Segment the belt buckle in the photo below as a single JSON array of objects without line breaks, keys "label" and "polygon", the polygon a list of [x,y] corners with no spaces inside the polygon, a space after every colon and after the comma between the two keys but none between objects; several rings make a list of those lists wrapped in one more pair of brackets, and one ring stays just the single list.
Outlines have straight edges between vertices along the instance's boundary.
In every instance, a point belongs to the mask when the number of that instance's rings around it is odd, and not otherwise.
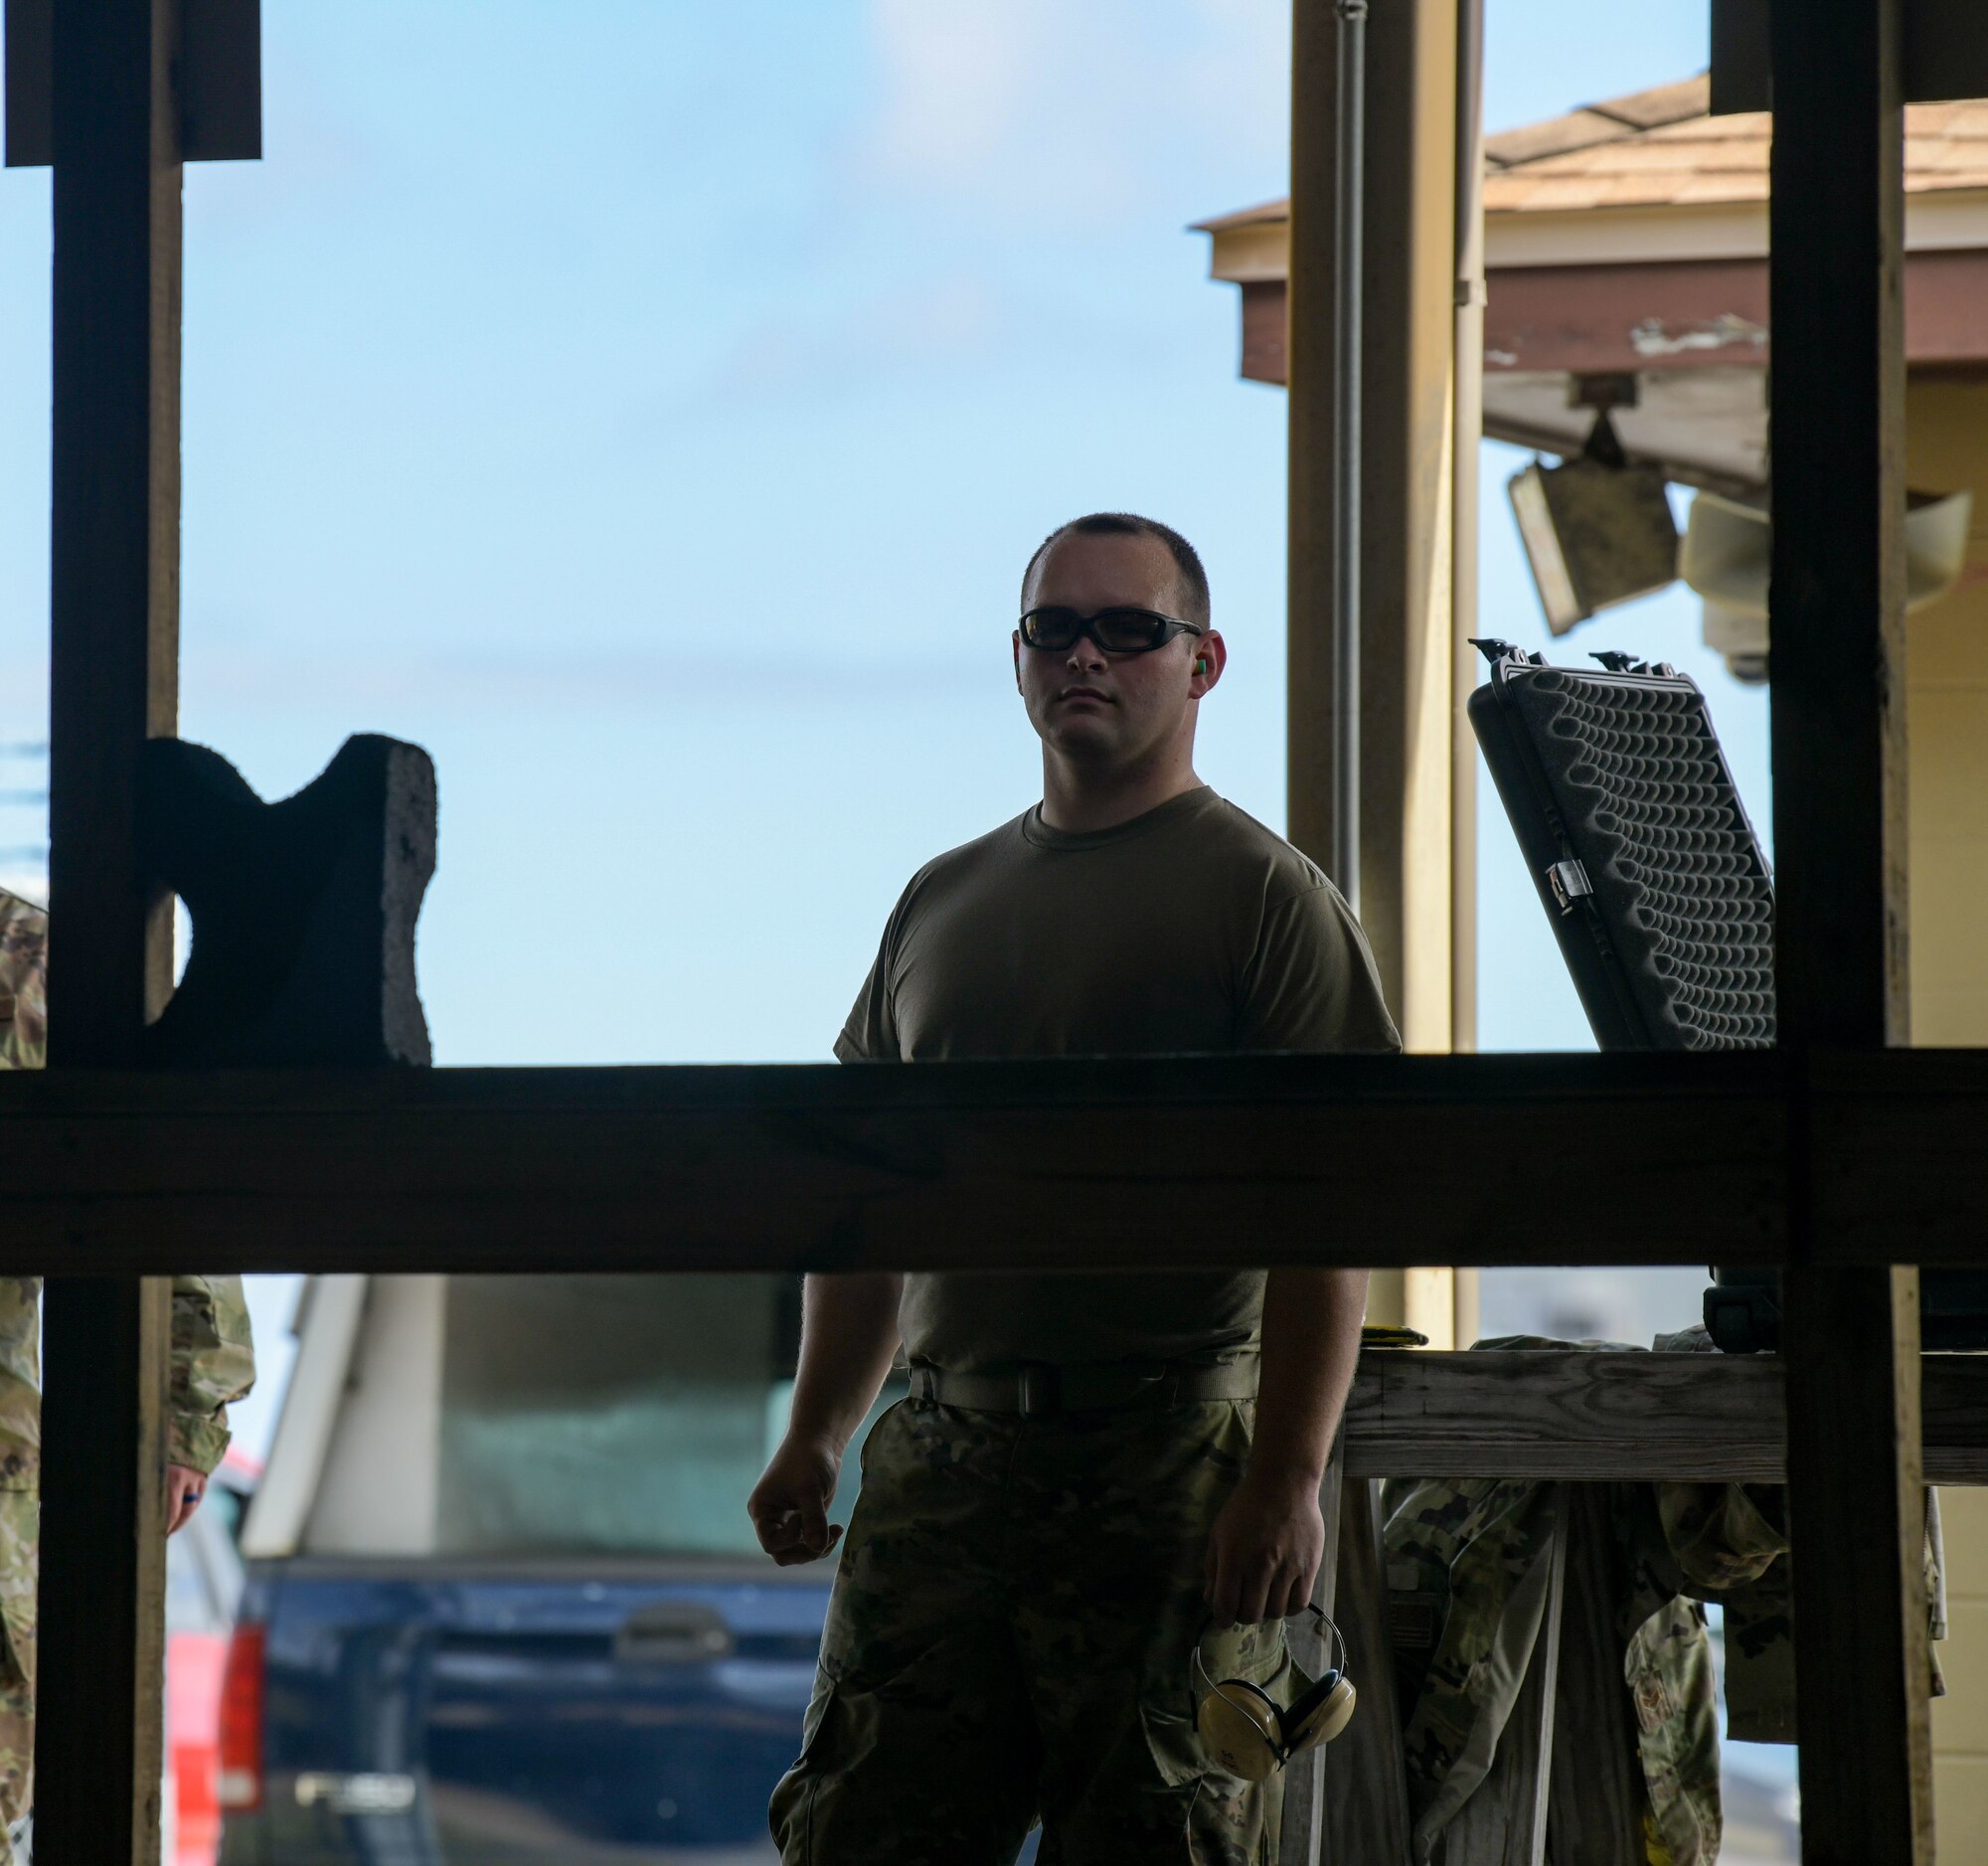
[{"label": "belt buckle", "polygon": [[1055,1364],[1039,1362],[1022,1362],[1019,1368],[1019,1414],[1024,1419],[1053,1414],[1061,1411],[1062,1369]]}]

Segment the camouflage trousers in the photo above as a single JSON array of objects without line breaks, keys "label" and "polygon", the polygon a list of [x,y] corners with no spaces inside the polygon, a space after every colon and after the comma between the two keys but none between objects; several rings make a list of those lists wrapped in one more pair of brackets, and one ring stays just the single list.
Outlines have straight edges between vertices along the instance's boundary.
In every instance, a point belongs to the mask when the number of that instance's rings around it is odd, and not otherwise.
[{"label": "camouflage trousers", "polygon": [[[36,1622],[40,1501],[37,1488],[0,1488],[0,1836],[24,1818],[32,1802],[36,1644]],[[8,1849],[0,1843],[0,1861],[9,1858]]]},{"label": "camouflage trousers", "polygon": [[[865,1444],[863,1484],[843,1547],[800,1757],[773,1792],[769,1818],[786,1866],[1011,1866],[1034,1820],[1042,1819],[1041,1866],[1264,1866],[1275,1856],[1282,1783],[1247,1784],[1212,1771],[1192,1727],[1191,1656],[1202,1621],[1207,1533],[1244,1467],[1254,1402],[1229,1402],[1035,1419],[905,1401],[879,1422]],[[1211,1632],[1202,1659],[1215,1676],[1247,1676],[1283,1700],[1287,1680],[1281,1624]]]}]

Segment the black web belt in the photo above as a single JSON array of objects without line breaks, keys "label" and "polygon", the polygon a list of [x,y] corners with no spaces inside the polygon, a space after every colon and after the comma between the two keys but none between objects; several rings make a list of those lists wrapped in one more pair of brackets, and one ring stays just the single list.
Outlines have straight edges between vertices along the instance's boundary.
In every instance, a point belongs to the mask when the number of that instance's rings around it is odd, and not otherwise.
[{"label": "black web belt", "polygon": [[921,1365],[911,1369],[911,1398],[959,1408],[1012,1414],[1027,1418],[1147,1406],[1166,1406],[1254,1399],[1259,1371],[1254,1356],[1238,1363],[1211,1366],[1186,1363],[1119,1361],[1075,1364],[1021,1363],[1009,1368],[962,1372]]}]

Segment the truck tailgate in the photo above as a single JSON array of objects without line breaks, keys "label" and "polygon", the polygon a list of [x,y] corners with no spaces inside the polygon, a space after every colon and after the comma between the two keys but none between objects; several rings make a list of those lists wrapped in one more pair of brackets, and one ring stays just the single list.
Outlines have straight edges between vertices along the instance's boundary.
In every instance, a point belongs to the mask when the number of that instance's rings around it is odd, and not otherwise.
[{"label": "truck tailgate", "polygon": [[733,1571],[563,1574],[557,1566],[421,1575],[416,1566],[288,1562],[268,1599],[264,1814],[230,1824],[264,1824],[268,1851],[228,1850],[229,1866],[307,1866],[360,1860],[390,1866],[637,1866],[650,1861],[732,1866],[774,1859],[764,1820],[769,1790],[797,1752],[827,1595],[827,1577],[785,1583],[764,1563]]}]

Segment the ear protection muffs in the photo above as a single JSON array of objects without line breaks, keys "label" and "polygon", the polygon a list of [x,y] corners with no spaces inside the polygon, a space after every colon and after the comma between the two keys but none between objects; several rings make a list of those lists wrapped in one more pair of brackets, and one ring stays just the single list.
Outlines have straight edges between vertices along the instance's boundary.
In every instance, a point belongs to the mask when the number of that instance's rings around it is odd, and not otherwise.
[{"label": "ear protection muffs", "polygon": [[1246,1781],[1263,1781],[1296,1756],[1329,1742],[1344,1730],[1356,1709],[1357,1692],[1345,1672],[1345,1643],[1335,1623],[1315,1605],[1307,1609],[1327,1628],[1338,1659],[1315,1681],[1292,1665],[1300,1684],[1289,1707],[1280,1707],[1259,1687],[1243,1679],[1212,1680],[1202,1662],[1201,1647],[1208,1630],[1206,1622],[1197,1638],[1192,1664],[1204,1689],[1195,1708],[1194,1722],[1201,1741],[1212,1762],[1225,1773]]}]

